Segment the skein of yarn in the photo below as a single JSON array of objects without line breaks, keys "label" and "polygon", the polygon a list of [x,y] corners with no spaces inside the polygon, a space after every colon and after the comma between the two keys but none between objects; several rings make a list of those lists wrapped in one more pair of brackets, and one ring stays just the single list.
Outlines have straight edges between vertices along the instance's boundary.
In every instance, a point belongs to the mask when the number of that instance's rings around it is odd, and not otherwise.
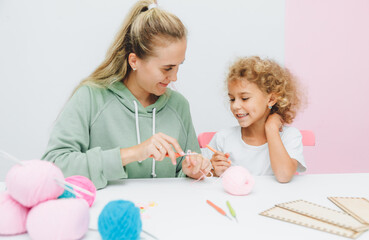
[{"label": "skein of yarn", "polygon": [[140,238],[140,234],[142,230],[142,225],[139,208],[135,206],[133,202],[122,200],[116,200],[108,203],[103,209],[99,216],[98,221],[98,229],[100,234],[104,240],[112,239],[117,240],[121,240],[126,239],[135,240]]},{"label": "skein of yarn", "polygon": [[[94,201],[96,197],[96,188],[91,180],[86,177],[78,175],[74,175],[66,178],[65,181],[70,183],[74,185],[82,188],[92,193],[94,195],[92,196],[91,196],[85,193],[78,190],[79,189],[74,189],[75,191],[81,195],[84,200],[86,200],[90,207],[92,206]],[[77,198],[79,198],[78,195]]]},{"label": "skein of yarn", "polygon": [[223,173],[222,178],[222,183],[225,190],[227,192],[233,195],[246,195],[251,192],[255,182],[253,177],[252,176],[248,171],[246,168],[239,166],[231,166]]},{"label": "skein of yarn", "polygon": [[6,184],[8,192],[12,198],[21,204],[26,207],[32,207],[40,203],[48,200],[55,199],[63,193],[64,189],[58,185],[56,183],[54,179],[64,180],[64,176],[60,169],[52,163],[46,161],[36,160],[30,160],[28,161],[22,161],[23,164],[14,165],[9,171],[6,177]]},{"label": "skein of yarn", "polygon": [[26,232],[26,221],[29,210],[30,209],[23,206],[16,201],[6,192],[2,192],[0,195],[0,211],[1,215],[0,220],[0,235],[14,235],[24,233]]},{"label": "skein of yarn", "polygon": [[31,209],[28,215],[26,226],[29,235],[31,239],[44,240],[62,240],[66,239],[73,240],[80,239],[84,236],[88,229],[89,221],[89,207],[85,200],[72,198],[65,198],[63,199],[51,200],[39,204]]}]

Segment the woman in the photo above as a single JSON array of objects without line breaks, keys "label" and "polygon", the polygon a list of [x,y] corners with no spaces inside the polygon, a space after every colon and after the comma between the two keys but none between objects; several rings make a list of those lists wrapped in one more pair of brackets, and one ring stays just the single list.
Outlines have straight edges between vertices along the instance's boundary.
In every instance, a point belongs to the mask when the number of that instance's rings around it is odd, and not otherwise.
[{"label": "woman", "polygon": [[[187,32],[183,24],[176,16],[157,7],[154,1],[144,0],[135,3],[108,52],[105,60],[90,76],[82,81],[60,115],[52,132],[48,146],[43,159],[53,162],[60,167],[66,176],[75,175],[83,175],[90,178],[98,189],[105,187],[108,181],[123,178],[176,177],[188,176],[197,179],[211,170],[210,161],[200,155],[192,155],[184,157],[184,150],[200,151],[190,114],[189,105],[186,99],[178,93],[167,88],[169,83],[177,80],[178,68],[185,58]],[[182,157],[176,158],[176,151]]]}]

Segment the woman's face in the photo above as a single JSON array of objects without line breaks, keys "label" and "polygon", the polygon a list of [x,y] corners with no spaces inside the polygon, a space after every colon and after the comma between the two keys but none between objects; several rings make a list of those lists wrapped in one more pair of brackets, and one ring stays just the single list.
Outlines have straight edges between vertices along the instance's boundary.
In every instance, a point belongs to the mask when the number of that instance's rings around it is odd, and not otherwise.
[{"label": "woman's face", "polygon": [[153,94],[157,96],[164,94],[169,83],[177,80],[177,74],[180,64],[184,62],[187,43],[186,39],[182,39],[172,42],[170,42],[164,46],[158,46],[154,48],[155,55],[145,59],[141,59],[137,58],[135,63],[136,70],[131,73],[135,75],[135,92],[142,97]]}]

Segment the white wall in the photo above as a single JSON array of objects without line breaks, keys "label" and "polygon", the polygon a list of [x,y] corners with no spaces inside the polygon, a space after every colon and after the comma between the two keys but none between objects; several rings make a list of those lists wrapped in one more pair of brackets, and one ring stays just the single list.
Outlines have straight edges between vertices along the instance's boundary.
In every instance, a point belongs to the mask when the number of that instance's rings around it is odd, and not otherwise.
[{"label": "white wall", "polygon": [[[40,158],[45,149],[53,123],[74,88],[80,80],[90,74],[104,58],[106,51],[129,9],[135,1],[131,0],[61,0],[57,1],[43,0],[0,0],[0,149],[7,151],[22,160]],[[161,7],[179,16],[189,30],[188,45],[185,64],[181,66],[175,88],[185,96],[190,102],[193,120],[197,133],[216,130],[237,124],[229,112],[223,83],[228,66],[237,56],[256,55],[273,58],[281,63],[284,63],[284,24],[285,4],[284,0],[232,0],[224,1],[202,0],[158,0]],[[5,174],[12,164],[0,156],[0,181],[4,179]]]}]

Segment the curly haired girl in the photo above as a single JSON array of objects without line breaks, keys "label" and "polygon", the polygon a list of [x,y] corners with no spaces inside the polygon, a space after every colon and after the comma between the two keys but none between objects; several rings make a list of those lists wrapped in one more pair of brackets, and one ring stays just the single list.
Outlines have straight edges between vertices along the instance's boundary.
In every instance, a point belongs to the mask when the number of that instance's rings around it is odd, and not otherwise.
[{"label": "curly haired girl", "polygon": [[293,127],[283,125],[292,123],[300,104],[300,100],[295,80],[288,70],[280,66],[274,61],[255,56],[238,59],[230,68],[226,81],[231,110],[240,125],[222,130],[216,133],[209,145],[217,150],[211,158],[215,173],[218,177],[231,165],[230,159],[234,164],[244,166],[254,175],[274,175],[279,182],[289,182],[297,171],[302,172],[306,170],[303,154],[302,136],[299,130]]}]

